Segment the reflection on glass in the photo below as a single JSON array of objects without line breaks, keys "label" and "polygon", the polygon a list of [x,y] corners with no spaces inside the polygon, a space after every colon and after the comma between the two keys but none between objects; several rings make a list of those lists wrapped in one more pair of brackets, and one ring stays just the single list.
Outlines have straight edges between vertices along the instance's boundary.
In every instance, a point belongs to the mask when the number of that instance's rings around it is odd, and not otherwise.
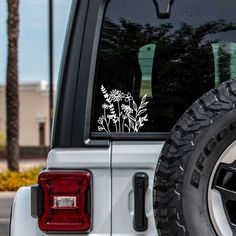
[{"label": "reflection on glass", "polygon": [[197,99],[203,94],[220,83],[236,77],[236,0],[230,0],[225,1],[219,0],[187,0],[178,0],[173,3],[170,19],[158,19],[156,12],[156,7],[153,0],[111,0],[108,5],[105,16],[103,25],[100,48],[98,55],[97,79],[94,112],[94,131],[97,131],[97,122],[102,110],[103,98],[100,91],[101,84],[110,91],[116,88],[126,93],[131,92],[136,102],[140,103],[142,95],[148,94],[148,124],[141,128],[139,132],[165,132],[170,130],[183,112]]},{"label": "reflection on glass", "polygon": [[141,76],[141,82],[140,95],[138,96],[142,97],[146,94],[148,95],[146,96],[152,98],[152,82],[151,84],[152,78],[152,74],[154,58],[155,48],[156,50],[156,45],[154,44],[147,44],[147,45],[140,47],[138,54],[139,65],[140,65],[142,75]]},{"label": "reflection on glass", "polygon": [[215,86],[219,85],[220,83],[220,78],[219,63],[219,43],[212,43],[212,46],[214,58],[215,74]]},{"label": "reflection on glass", "polygon": [[232,43],[231,44],[231,52],[230,50],[231,54],[231,62],[230,67],[231,79],[236,79],[236,43],[234,42]]},{"label": "reflection on glass", "polygon": [[[225,80],[224,77],[227,79],[236,79],[236,43],[234,42],[223,42],[221,43],[213,43],[211,44],[212,46],[214,58],[215,74],[215,86],[219,85],[219,84]],[[227,64],[228,61],[230,61],[230,65],[228,67]],[[227,73],[229,76],[229,78],[227,78]],[[224,66],[224,68],[220,67]],[[222,69],[222,71],[219,70]]]}]

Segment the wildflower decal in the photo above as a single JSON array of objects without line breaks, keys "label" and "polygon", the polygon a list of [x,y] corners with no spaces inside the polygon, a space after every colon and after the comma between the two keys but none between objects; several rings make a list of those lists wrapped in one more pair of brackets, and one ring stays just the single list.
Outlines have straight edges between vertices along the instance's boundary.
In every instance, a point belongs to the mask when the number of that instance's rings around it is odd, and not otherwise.
[{"label": "wildflower decal", "polygon": [[138,132],[141,127],[143,127],[145,122],[148,121],[146,111],[147,111],[146,107],[148,103],[146,101],[147,93],[142,97],[140,105],[138,106],[133,99],[132,95],[129,93],[126,94],[119,90],[115,89],[109,93],[103,85],[101,87],[101,91],[106,102],[102,106],[103,111],[103,115],[101,115],[97,121],[99,125],[98,126],[98,131],[103,132]]}]

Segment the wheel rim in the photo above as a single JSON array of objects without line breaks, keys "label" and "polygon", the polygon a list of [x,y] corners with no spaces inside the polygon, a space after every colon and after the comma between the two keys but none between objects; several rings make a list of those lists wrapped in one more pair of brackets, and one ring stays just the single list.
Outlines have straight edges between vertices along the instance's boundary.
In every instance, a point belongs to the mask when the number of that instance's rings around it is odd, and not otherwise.
[{"label": "wheel rim", "polygon": [[208,190],[208,204],[210,216],[212,222],[216,232],[220,236],[231,236],[236,235],[236,140],[225,150],[219,159],[215,166],[211,175]]}]

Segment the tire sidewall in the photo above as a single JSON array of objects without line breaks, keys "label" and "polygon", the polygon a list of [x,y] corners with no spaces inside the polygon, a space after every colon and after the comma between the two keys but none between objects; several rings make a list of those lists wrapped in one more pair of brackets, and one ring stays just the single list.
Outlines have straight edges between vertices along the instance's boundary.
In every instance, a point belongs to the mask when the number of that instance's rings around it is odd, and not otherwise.
[{"label": "tire sidewall", "polygon": [[[182,180],[182,190],[181,195],[182,201],[181,201],[184,219],[186,225],[187,231],[190,236],[197,236],[201,235],[208,236],[217,236],[210,218],[208,207],[208,190],[210,178],[215,166],[221,155],[236,139],[236,129],[233,124],[235,123],[236,117],[236,108],[228,112],[222,110],[222,114],[215,120],[211,126],[203,130],[199,136],[195,141],[193,150],[189,153],[188,157],[185,157],[183,161],[183,166],[184,172]],[[210,152],[207,145],[211,145],[212,150]],[[222,133],[224,134],[222,138]]]}]

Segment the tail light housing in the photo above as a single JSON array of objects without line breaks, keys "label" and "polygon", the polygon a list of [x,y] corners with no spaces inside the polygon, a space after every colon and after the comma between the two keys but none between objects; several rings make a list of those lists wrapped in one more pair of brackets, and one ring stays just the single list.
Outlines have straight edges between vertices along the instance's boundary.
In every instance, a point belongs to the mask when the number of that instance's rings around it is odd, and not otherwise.
[{"label": "tail light housing", "polygon": [[90,210],[91,202],[91,179],[92,181],[91,173],[86,171],[72,172],[46,171],[40,174],[38,179],[39,189],[41,196],[37,199],[41,199],[42,202],[37,204],[42,206],[39,216],[38,223],[40,229],[45,232],[89,232],[91,228],[91,214]]}]

